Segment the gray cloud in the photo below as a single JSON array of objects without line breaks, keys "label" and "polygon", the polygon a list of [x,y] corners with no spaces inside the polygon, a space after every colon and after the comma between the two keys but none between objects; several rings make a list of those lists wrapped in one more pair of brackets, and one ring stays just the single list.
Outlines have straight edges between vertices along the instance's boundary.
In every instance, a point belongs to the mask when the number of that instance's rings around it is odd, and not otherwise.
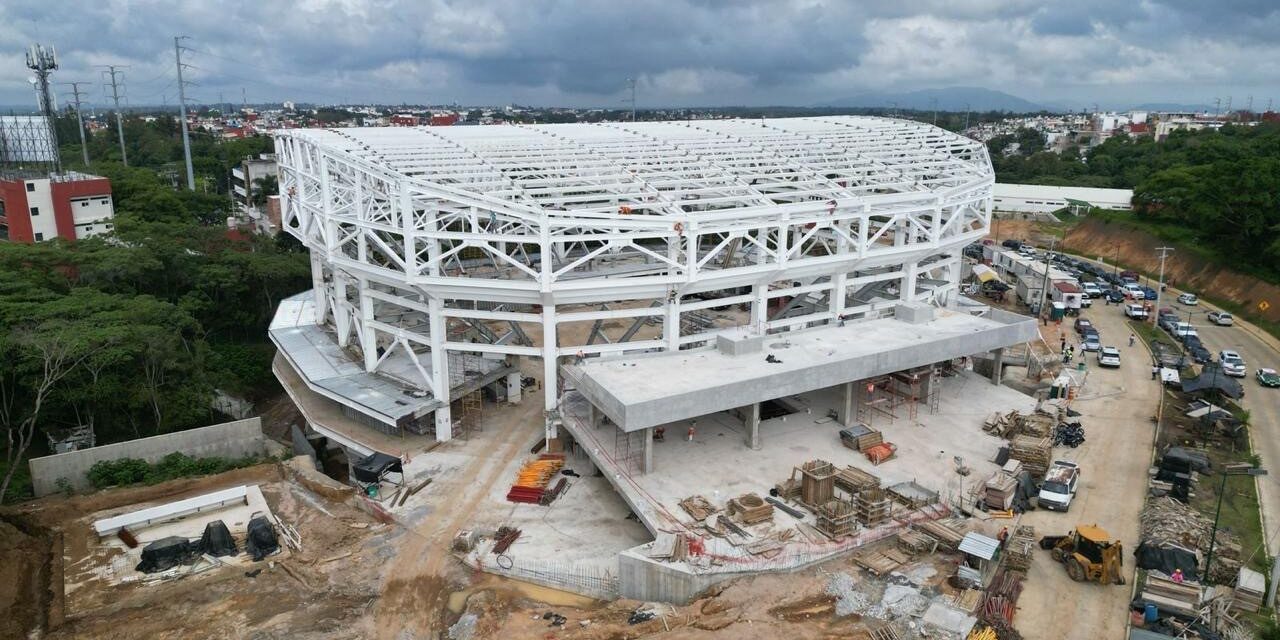
[{"label": "gray cloud", "polygon": [[0,5],[0,103],[31,103],[20,53],[33,42],[57,45],[63,61],[56,81],[98,81],[97,64],[126,64],[130,101],[136,104],[174,103],[172,36],[187,35],[195,100],[239,100],[242,87],[249,100],[507,103],[618,106],[627,77],[637,78],[642,104],[807,104],[864,92],[959,85],[985,86],[1041,101],[1204,100],[1207,95],[1280,93],[1280,46],[1280,8],[1271,0],[1207,2],[1188,0],[1033,2],[1028,0],[904,1],[776,0],[467,0],[225,0],[215,3],[178,3],[154,0],[106,0],[90,3],[61,0],[8,0]]}]

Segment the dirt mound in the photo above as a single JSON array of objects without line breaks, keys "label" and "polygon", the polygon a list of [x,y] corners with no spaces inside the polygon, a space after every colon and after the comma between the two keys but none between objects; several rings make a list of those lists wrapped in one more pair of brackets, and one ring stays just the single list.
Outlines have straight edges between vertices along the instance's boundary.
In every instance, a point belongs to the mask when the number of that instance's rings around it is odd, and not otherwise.
[{"label": "dirt mound", "polygon": [[818,617],[828,618],[835,612],[836,597],[825,594],[820,594],[792,603],[770,609],[769,613],[774,616],[790,622],[803,621]]},{"label": "dirt mound", "polygon": [[44,539],[29,535],[6,521],[0,519],[0,637],[9,638],[23,637],[27,630],[39,626],[44,626],[44,609],[47,593],[46,585],[50,569],[47,563],[48,544]]},{"label": "dirt mound", "polygon": [[[1165,262],[1165,279],[1174,286],[1196,292],[1211,292],[1214,298],[1234,302],[1247,311],[1246,317],[1260,317],[1269,321],[1280,322],[1280,287],[1253,277],[1236,272],[1186,251],[1178,251]],[[1102,257],[1110,262],[1118,258],[1121,264],[1133,266],[1148,274],[1158,274],[1159,262],[1155,248],[1168,244],[1149,234],[1122,224],[1109,224],[1101,220],[1089,219],[1072,228],[1067,234],[1065,244],[1067,250],[1088,257]],[[1265,311],[1258,309],[1258,303],[1268,301],[1269,309]]]}]

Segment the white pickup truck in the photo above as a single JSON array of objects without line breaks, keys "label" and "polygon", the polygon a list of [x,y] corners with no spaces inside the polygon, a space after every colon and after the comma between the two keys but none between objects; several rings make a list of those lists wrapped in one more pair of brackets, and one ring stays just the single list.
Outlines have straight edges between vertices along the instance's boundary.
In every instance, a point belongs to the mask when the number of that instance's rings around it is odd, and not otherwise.
[{"label": "white pickup truck", "polygon": [[1052,510],[1067,512],[1077,490],[1080,474],[1080,470],[1077,464],[1065,461],[1054,461],[1047,471],[1039,492],[1037,502],[1039,507]]}]

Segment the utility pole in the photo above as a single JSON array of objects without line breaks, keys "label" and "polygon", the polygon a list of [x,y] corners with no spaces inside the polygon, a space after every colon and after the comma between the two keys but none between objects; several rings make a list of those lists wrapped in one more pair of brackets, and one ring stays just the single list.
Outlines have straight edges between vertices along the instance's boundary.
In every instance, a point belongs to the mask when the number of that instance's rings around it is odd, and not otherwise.
[{"label": "utility pole", "polygon": [[932,97],[931,100],[931,105],[933,114],[932,117],[932,124],[936,127],[937,121],[938,101],[936,97]]},{"label": "utility pole", "polygon": [[112,91],[112,96],[114,104],[122,162],[123,166],[128,166],[127,157],[120,105],[120,87],[122,83],[117,80],[117,75],[123,76],[122,72],[118,71],[119,67],[115,65],[106,65],[106,73],[110,78],[110,84]]},{"label": "utility pole", "polygon": [[183,48],[180,43],[186,36],[174,36],[175,56],[179,97],[180,122],[184,151],[185,165],[187,176],[187,188],[191,191],[195,190],[194,178],[190,146],[186,107],[185,84],[182,74],[184,66],[181,59]]},{"label": "utility pole", "polygon": [[72,82],[63,84],[71,85],[74,98],[73,103],[75,107],[77,117],[80,141],[82,148],[82,155],[84,164],[87,168],[89,164],[89,154],[86,142],[85,133],[85,128],[82,115],[82,106],[80,85],[90,84],[86,82]]},{"label": "utility pole", "polygon": [[1157,295],[1154,310],[1158,318],[1164,287],[1164,275],[1165,263],[1167,255],[1175,250],[1171,247],[1157,247],[1156,250],[1160,255],[1160,259],[1159,280],[1157,290]]},{"label": "utility pole", "polygon": [[969,127],[970,105],[969,103],[966,103],[965,121],[964,130],[967,131]]},{"label": "utility pole", "polygon": [[636,82],[634,78],[628,78],[627,81],[628,87],[630,91],[630,99],[631,121],[636,122]]},{"label": "utility pole", "polygon": [[1052,238],[1049,251],[1045,253],[1044,270],[1044,276],[1042,284],[1042,289],[1038,311],[1037,315],[1042,315],[1046,313],[1045,306],[1047,302],[1050,270],[1050,258],[1053,251],[1056,247],[1056,237]]}]

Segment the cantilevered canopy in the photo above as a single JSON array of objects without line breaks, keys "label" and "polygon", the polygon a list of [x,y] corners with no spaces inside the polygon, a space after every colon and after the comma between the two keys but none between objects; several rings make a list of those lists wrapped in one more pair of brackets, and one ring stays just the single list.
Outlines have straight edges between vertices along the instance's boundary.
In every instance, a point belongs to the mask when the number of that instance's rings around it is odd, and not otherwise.
[{"label": "cantilevered canopy", "polygon": [[875,195],[945,193],[991,179],[985,148],[980,143],[923,123],[872,117],[837,116],[818,118],[572,124],[370,128],[294,130],[291,135],[407,179],[506,201],[521,208],[555,212],[681,216],[697,212],[815,200],[875,199]]}]

